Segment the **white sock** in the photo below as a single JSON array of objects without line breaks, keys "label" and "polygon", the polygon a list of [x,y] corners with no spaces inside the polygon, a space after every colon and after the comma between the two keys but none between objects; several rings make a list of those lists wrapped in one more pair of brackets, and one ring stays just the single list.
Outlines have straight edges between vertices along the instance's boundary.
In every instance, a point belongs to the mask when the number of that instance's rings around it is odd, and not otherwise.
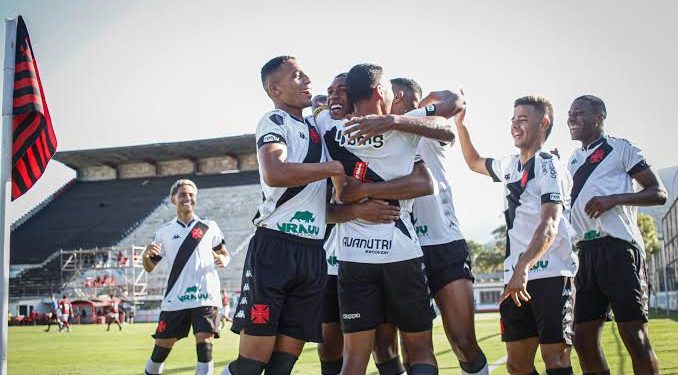
[{"label": "white sock", "polygon": [[489,373],[489,368],[487,362],[484,367],[479,371],[475,373],[471,373],[465,372],[462,368],[461,371],[462,375],[488,375]]},{"label": "white sock", "polygon": [[201,362],[197,362],[196,366],[196,370],[195,374],[198,375],[213,375],[214,367],[214,361],[212,361],[205,363]]},{"label": "white sock", "polygon": [[229,369],[229,364],[231,363],[227,364],[223,370],[220,375],[232,375],[232,374]]},{"label": "white sock", "polygon": [[164,367],[164,362],[160,363],[153,362],[150,358],[149,358],[146,365],[145,372],[148,374],[154,374],[152,375],[158,374],[162,374]]}]

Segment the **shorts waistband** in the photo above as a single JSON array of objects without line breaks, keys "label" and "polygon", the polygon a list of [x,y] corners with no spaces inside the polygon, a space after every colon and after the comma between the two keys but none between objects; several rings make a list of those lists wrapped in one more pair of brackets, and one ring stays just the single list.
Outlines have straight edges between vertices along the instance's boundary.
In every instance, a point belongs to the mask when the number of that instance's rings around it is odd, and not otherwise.
[{"label": "shorts waistband", "polygon": [[263,236],[269,238],[273,238],[281,240],[289,241],[304,245],[311,246],[319,246],[322,250],[324,239],[314,239],[306,238],[290,234],[267,228],[261,227],[256,228],[255,235]]}]

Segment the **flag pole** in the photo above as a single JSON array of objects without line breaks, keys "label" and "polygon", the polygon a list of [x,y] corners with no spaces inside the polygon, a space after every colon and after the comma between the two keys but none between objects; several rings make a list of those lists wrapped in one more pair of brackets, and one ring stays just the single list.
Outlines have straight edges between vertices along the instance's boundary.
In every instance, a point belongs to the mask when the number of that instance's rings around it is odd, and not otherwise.
[{"label": "flag pole", "polygon": [[2,247],[0,254],[0,273],[1,277],[0,290],[0,333],[1,337],[0,348],[0,375],[7,375],[8,310],[10,247],[10,226],[7,218],[7,214],[11,191],[11,164],[13,97],[14,83],[17,18],[12,19],[5,19],[6,24],[5,41],[4,78],[2,96],[2,128],[0,142],[0,240]]}]

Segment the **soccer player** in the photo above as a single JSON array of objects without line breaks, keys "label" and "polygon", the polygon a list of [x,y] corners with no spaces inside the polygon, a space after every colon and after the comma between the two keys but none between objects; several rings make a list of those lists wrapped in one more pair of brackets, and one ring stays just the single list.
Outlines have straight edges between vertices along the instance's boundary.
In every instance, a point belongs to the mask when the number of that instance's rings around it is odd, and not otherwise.
[{"label": "soccer player", "polygon": [[[436,362],[432,350],[431,332],[433,313],[422,267],[421,252],[409,215],[413,196],[406,196],[410,188],[404,185],[396,196],[379,188],[371,188],[375,184],[361,184],[366,188],[359,189],[367,198],[389,199],[389,204],[400,207],[400,215],[395,222],[384,224],[369,223],[363,220],[353,220],[337,224],[337,256],[339,263],[338,282],[342,329],[344,333],[344,360],[342,374],[364,374],[373,346],[376,327],[385,322],[385,314],[401,330],[404,342],[410,347],[411,374],[437,374]],[[450,137],[449,127],[446,132],[435,128],[435,121],[417,121],[411,117],[388,116],[383,127],[356,125],[347,130],[340,121],[332,124],[324,131],[325,144],[332,159],[342,161],[345,171],[347,186],[335,185],[342,203],[355,203],[345,191],[352,191],[358,180],[374,182],[390,181],[410,174],[416,161],[415,152],[420,135],[396,130],[416,128],[422,133],[437,133],[444,137]],[[385,78],[381,67],[369,63],[353,66],[346,78],[346,87],[358,118],[345,123],[349,125],[390,113],[393,97],[390,83]],[[410,116],[424,116],[426,111],[422,110]]]},{"label": "soccer player", "polygon": [[[471,271],[471,257],[456,216],[453,201],[450,176],[447,171],[447,159],[451,152],[452,142],[443,142],[422,137],[417,148],[417,152],[430,170],[433,177],[435,190],[433,194],[415,198],[413,206],[413,223],[423,251],[429,287],[441,312],[443,324],[449,342],[459,361],[463,374],[488,374],[487,361],[477,342],[474,327],[473,275]],[[404,114],[419,107],[425,107],[440,101],[442,92],[427,96],[422,103],[422,91],[420,86],[415,80],[404,78],[391,79],[394,96],[392,114]]]},{"label": "soccer player", "polygon": [[230,316],[230,301],[228,293],[225,289],[221,291],[222,295],[222,309],[220,315],[220,328],[221,330],[225,326],[226,322],[232,322],[232,320]]},{"label": "soccer player", "polygon": [[570,359],[572,328],[573,289],[572,284],[577,266],[577,259],[571,248],[570,225],[563,217],[563,211],[569,209],[569,196],[570,178],[552,155],[541,150],[553,127],[553,107],[544,97],[528,96],[515,100],[510,131],[519,153],[502,159],[496,159],[481,157],[471,142],[464,120],[465,110],[455,117],[462,153],[471,170],[489,176],[496,182],[502,182],[505,187],[505,215],[507,230],[506,254],[504,264],[504,277],[505,289],[500,298],[502,340],[506,342],[508,356],[507,369],[510,374],[537,374],[534,365],[534,358],[539,345],[548,374],[572,374]]},{"label": "soccer player", "polygon": [[152,243],[147,246],[142,256],[144,269],[148,272],[152,272],[159,262],[166,262],[171,270],[167,276],[165,292],[161,307],[158,325],[154,335],[155,345],[152,353],[146,364],[145,374],[162,374],[165,361],[175,343],[188,335],[189,330],[192,326],[196,342],[197,363],[196,375],[213,375],[212,342],[214,337],[219,337],[219,328],[217,318],[220,301],[220,280],[216,267],[225,267],[230,259],[221,230],[215,222],[199,218],[195,213],[198,189],[193,181],[186,179],[180,179],[173,184],[170,190],[171,201],[176,207],[177,217],[159,228]]},{"label": "soccer player", "polygon": [[60,318],[59,305],[54,296],[52,294],[50,297],[50,312],[48,312],[48,318],[47,327],[44,332],[49,332],[51,326],[55,321],[59,327],[60,332],[62,328],[62,323]]},{"label": "soccer player", "polygon": [[264,115],[257,127],[256,134],[263,200],[253,220],[257,228],[248,248],[242,278],[241,292],[231,330],[240,335],[239,357],[224,368],[222,374],[248,375],[261,373],[265,367],[269,374],[289,374],[307,341],[317,342],[321,340],[321,309],[327,272],[323,241],[326,223],[326,179],[344,174],[341,162],[326,162],[322,142],[317,130],[308,119],[302,119],[302,110],[311,105],[311,81],[295,58],[290,56],[279,56],[268,61],[261,69],[261,84],[276,108]]},{"label": "soccer player", "polygon": [[[323,322],[322,326],[323,342],[318,344],[318,352],[321,363],[321,371],[323,375],[334,375],[340,373],[343,363],[343,336],[340,325],[341,314],[339,308],[337,279],[338,265],[336,256],[337,238],[337,229],[328,224],[328,233],[324,247],[326,252],[328,275],[323,305]],[[363,202],[349,205],[329,204],[327,217],[329,223],[345,222],[351,220],[359,219],[375,223],[392,223],[399,219],[399,207],[388,205],[386,201],[369,199]],[[319,130],[322,137],[330,121],[346,121],[353,111],[347,95],[345,84],[347,73],[343,73],[336,76],[328,88],[328,111],[321,107],[314,112],[314,119],[319,120]],[[392,340],[377,350],[383,355],[374,357],[380,374],[385,375],[402,374],[405,370],[399,358],[396,341]],[[421,190],[420,195],[430,194],[433,190],[432,181],[424,165],[418,163],[411,174],[402,178],[410,189]],[[376,184],[383,191],[393,190],[402,192],[402,181],[390,181]],[[377,338],[384,331],[386,335],[395,330],[390,324],[377,326]]]},{"label": "soccer player", "polygon": [[65,294],[64,294],[58,304],[60,312],[60,317],[61,323],[59,329],[60,333],[64,327],[67,329],[67,332],[70,332],[70,328],[69,319],[72,313],[73,309],[71,304],[69,300]]},{"label": "soccer player", "polygon": [[110,305],[107,322],[107,331],[110,331],[110,327],[112,323],[116,323],[116,324],[121,332],[122,328],[120,321],[120,317],[119,300],[112,294],[109,296],[110,300]]},{"label": "soccer player", "polygon": [[[651,169],[641,151],[627,140],[606,135],[604,129],[607,108],[601,99],[592,95],[585,95],[573,100],[568,115],[568,124],[572,140],[581,141],[581,147],[574,150],[569,162],[569,169],[573,179],[571,219],[576,232],[580,268],[575,280],[577,295],[575,309],[575,344],[583,374],[610,374],[600,343],[600,336],[610,307],[614,315],[620,335],[632,359],[634,373],[639,374],[659,374],[658,360],[650,344],[647,325],[648,317],[648,295],[644,245],[642,237],[637,225],[637,206],[663,205],[666,200],[666,192],[660,184],[655,172]],[[636,192],[633,185],[633,179],[643,188]]]}]

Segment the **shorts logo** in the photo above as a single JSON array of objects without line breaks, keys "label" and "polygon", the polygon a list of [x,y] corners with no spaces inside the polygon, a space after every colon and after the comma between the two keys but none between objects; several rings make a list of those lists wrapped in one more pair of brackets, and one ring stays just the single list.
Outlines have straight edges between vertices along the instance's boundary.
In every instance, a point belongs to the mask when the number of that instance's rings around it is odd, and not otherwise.
[{"label": "shorts logo", "polygon": [[240,310],[236,313],[235,318],[239,318],[244,319],[245,317],[244,311],[242,310]]},{"label": "shorts logo", "polygon": [[248,301],[246,297],[243,297],[240,302],[240,305],[244,305],[248,304]]},{"label": "shorts logo", "polygon": [[250,270],[246,270],[245,273],[245,277],[247,278],[251,278],[252,276],[252,274]]},{"label": "shorts logo", "polygon": [[243,286],[243,291],[250,291],[250,288],[249,283],[245,283]]},{"label": "shorts logo", "polygon": [[167,327],[166,328],[166,323],[164,320],[160,320],[158,323],[158,325],[156,331],[158,333],[162,333],[166,331]]},{"label": "shorts logo", "polygon": [[270,316],[270,310],[268,305],[262,304],[254,304],[251,309],[251,319],[252,323],[257,324],[264,324],[268,323]]},{"label": "shorts logo", "polygon": [[203,238],[204,234],[201,228],[194,228],[191,232],[191,236],[195,239],[201,239]]},{"label": "shorts logo", "polygon": [[361,317],[361,314],[359,313],[351,313],[347,314],[343,314],[342,317],[343,319],[347,320],[351,320],[356,319]]}]

